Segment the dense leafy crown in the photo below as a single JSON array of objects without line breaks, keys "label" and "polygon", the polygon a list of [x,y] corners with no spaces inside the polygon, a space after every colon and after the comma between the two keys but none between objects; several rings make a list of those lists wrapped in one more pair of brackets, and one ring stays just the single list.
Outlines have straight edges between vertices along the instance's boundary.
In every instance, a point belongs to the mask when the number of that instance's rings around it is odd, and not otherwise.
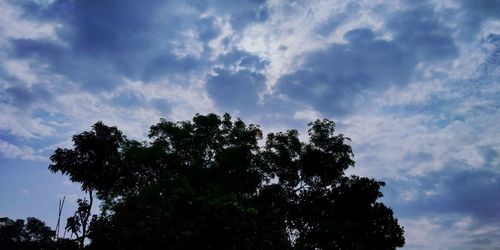
[{"label": "dense leafy crown", "polygon": [[149,141],[143,142],[128,139],[115,127],[109,127],[98,121],[90,131],[73,136],[73,149],[57,149],[51,158],[50,170],[68,175],[72,180],[81,184],[83,190],[95,193],[101,201],[101,214],[93,217],[88,234],[90,249],[320,249],[392,249],[404,245],[403,231],[390,209],[377,201],[381,196],[380,187],[385,183],[371,179],[345,175],[343,171],[354,165],[352,150],[343,134],[335,134],[335,123],[329,120],[318,120],[309,124],[309,142],[301,142],[297,130],[268,134],[264,144],[258,145],[263,136],[259,126],[245,124],[239,119],[234,122],[227,113],[222,118],[214,114],[194,116],[193,120],[175,123],[163,120],[150,128]]},{"label": "dense leafy crown", "polygon": [[13,220],[3,216],[0,220],[0,249],[5,250],[44,250],[48,249],[67,250],[75,250],[78,246],[73,241],[64,239],[54,240],[55,232],[43,222],[33,217],[28,217],[26,221],[21,219]]}]

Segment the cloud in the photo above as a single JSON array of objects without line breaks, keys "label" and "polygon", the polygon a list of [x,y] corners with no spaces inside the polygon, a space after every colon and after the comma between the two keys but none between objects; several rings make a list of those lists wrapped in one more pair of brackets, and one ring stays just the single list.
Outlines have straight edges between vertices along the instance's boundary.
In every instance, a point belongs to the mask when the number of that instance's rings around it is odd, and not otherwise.
[{"label": "cloud", "polygon": [[20,85],[8,87],[4,89],[0,89],[0,103],[9,104],[16,107],[21,108],[26,108],[35,102],[43,101],[47,100],[51,98],[51,93],[47,91],[43,86],[37,85],[31,88]]},{"label": "cloud", "polygon": [[222,69],[215,70],[215,75],[207,79],[207,90],[211,97],[217,101],[218,105],[222,106],[225,110],[236,109],[239,111],[247,111],[253,109],[259,99],[258,94],[264,90],[265,84],[265,77],[261,74],[249,71],[250,70],[241,70],[236,72],[232,72]]},{"label": "cloud", "polygon": [[0,107],[0,112],[3,116],[0,116],[0,131],[5,131],[12,135],[24,138],[31,139],[35,138],[48,137],[53,135],[55,131],[53,127],[46,123],[46,120],[52,120],[49,118],[45,118],[43,119],[26,110],[21,109],[10,105],[5,105],[4,101]]},{"label": "cloud", "polygon": [[432,6],[417,6],[391,12],[382,29],[390,34],[389,38],[371,28],[360,28],[352,29],[343,34],[345,43],[334,42],[324,49],[321,49],[307,55],[301,68],[293,73],[284,75],[277,80],[278,91],[306,103],[311,103],[313,107],[324,114],[332,116],[342,116],[356,110],[357,101],[369,92],[386,90],[392,86],[404,86],[408,84],[414,79],[420,78],[423,73],[419,67],[454,58],[460,54],[454,39],[452,30],[444,24]]},{"label": "cloud", "polygon": [[49,23],[39,23],[35,21],[31,20],[26,20],[23,16],[23,9],[15,5],[9,4],[9,1],[0,1],[0,43],[2,46],[5,41],[4,38],[20,38],[29,39],[46,38],[53,37],[55,32],[55,26]]},{"label": "cloud", "polygon": [[307,122],[310,122],[321,118],[320,114],[316,111],[309,109],[305,109],[307,110],[298,111],[294,113],[294,118],[298,120],[303,120]]},{"label": "cloud", "polygon": [[[387,186],[384,191],[387,200],[392,200],[392,206],[404,225],[409,248],[433,248],[445,246],[455,248],[465,248],[478,247],[482,249],[488,249],[498,244],[498,237],[500,233],[500,203],[496,197],[500,186],[500,174],[497,169],[457,169],[451,164],[448,168],[422,176],[414,178],[391,180],[387,180]],[[404,199],[406,194],[408,189],[414,193],[412,199]],[[447,239],[443,243],[442,239]]]},{"label": "cloud", "polygon": [[372,31],[368,29],[357,29],[344,34],[349,44],[335,44],[326,49],[309,55],[301,69],[291,74],[281,77],[278,81],[278,91],[286,94],[294,99],[312,104],[315,109],[327,115],[342,115],[352,111],[353,101],[367,89],[378,88],[383,88],[392,84],[405,84],[409,78],[415,63],[410,57],[393,42],[377,39]]},{"label": "cloud", "polygon": [[262,58],[256,55],[238,49],[234,49],[226,53],[220,55],[216,61],[222,65],[224,69],[237,70],[246,69],[246,70],[259,72],[265,69],[269,64],[269,62]]},{"label": "cloud", "polygon": [[269,16],[269,12],[268,8],[266,4],[267,0],[240,0],[229,2],[213,0],[205,1],[207,0],[199,0],[195,1],[192,1],[192,5],[204,12],[213,13],[218,16],[228,16],[230,20],[230,23],[234,30],[240,31],[250,24],[262,22],[267,20]]},{"label": "cloud", "polygon": [[21,148],[6,141],[0,139],[0,154],[4,157],[10,159],[18,159],[34,161],[41,161],[43,162],[48,161],[48,157],[37,155],[32,148],[26,146],[22,147]]},{"label": "cloud", "polygon": [[500,235],[500,225],[481,225],[469,217],[465,216],[458,216],[440,215],[438,216],[427,216],[414,219],[404,219],[399,221],[405,226],[405,239],[407,243],[404,249],[493,249],[499,244],[498,239]]},{"label": "cloud", "polygon": [[[149,117],[169,116],[174,117],[191,117],[195,112],[215,111],[209,100],[193,109],[181,101],[196,95],[199,99],[191,101],[207,100],[203,81],[212,71],[212,66],[221,64],[225,67],[234,60],[238,69],[262,70],[266,63],[254,55],[231,47],[231,35],[234,30],[241,30],[248,24],[266,20],[266,4],[259,1],[242,1],[236,4],[216,3],[208,4],[204,1],[168,3],[161,1],[152,1],[146,4],[138,1],[121,2],[91,3],[87,1],[72,1],[60,0],[51,2],[9,2],[17,11],[13,19],[26,19],[29,23],[50,25],[55,28],[50,37],[32,37],[6,36],[10,50],[5,56],[8,61],[17,63],[4,64],[4,90],[0,100],[7,105],[28,110],[41,109],[50,114],[62,115],[70,120],[97,120],[104,111],[111,117],[121,116],[120,112],[140,114],[144,109],[138,107],[145,106],[151,109]],[[247,77],[244,71],[234,76],[243,80],[255,78],[254,85],[263,80],[258,73],[252,73]],[[126,86],[130,82],[140,82],[143,86],[125,91],[120,86]],[[179,99],[179,94],[187,93],[183,90],[197,91]],[[72,105],[84,99],[89,103],[82,105]],[[173,94],[159,89],[176,89]],[[28,79],[21,71],[32,73]],[[141,95],[147,87],[148,97]],[[259,93],[246,93],[252,97]],[[84,93],[92,93],[92,97]],[[229,108],[221,103],[221,107]],[[156,92],[164,94],[159,96]]]},{"label": "cloud", "polygon": [[203,1],[179,2],[152,1],[145,3],[138,1],[127,1],[126,3],[118,1],[96,2],[58,0],[48,5],[38,5],[33,2],[22,5],[25,16],[43,23],[58,23],[57,32],[57,39],[10,39],[15,51],[14,58],[29,58],[48,65],[51,72],[63,75],[81,85],[83,89],[94,91],[113,88],[122,82],[123,78],[146,81],[154,80],[170,74],[189,74],[206,66],[211,52],[210,42],[218,37],[222,31],[221,22],[215,15],[213,6],[219,11],[228,11],[224,14],[238,14],[238,18],[230,19],[233,28],[244,27],[247,23],[263,20],[261,3],[254,1],[243,1],[237,4],[221,4],[211,5]]},{"label": "cloud", "polygon": [[421,176],[409,178],[397,179],[388,179],[387,196],[406,196],[407,190],[413,190],[414,194],[412,199],[397,199],[397,197],[392,197],[392,200],[399,201],[395,207],[405,218],[417,218],[423,216],[442,214],[469,216],[483,225],[492,222],[498,222],[500,219],[500,202],[495,197],[500,189],[500,173],[492,169],[475,169],[471,168],[465,169],[456,168],[456,166],[450,165],[447,168]]},{"label": "cloud", "polygon": [[50,153],[56,146],[71,147],[70,136],[87,129],[98,120],[117,126],[133,139],[145,140],[148,127],[162,117],[175,121],[190,119],[196,113],[229,112],[249,123],[260,124],[266,133],[298,128],[306,140],[307,122],[322,117],[335,118],[338,130],[351,138],[357,165],[349,173],[380,178],[387,181],[385,202],[394,209],[406,228],[408,248],[452,248],[493,247],[497,242],[500,225],[487,218],[497,218],[498,205],[493,196],[498,188],[498,168],[500,161],[499,124],[500,74],[498,59],[500,51],[498,0],[456,1],[349,1],[212,1],[196,0],[183,2],[147,1],[88,1],[80,0],[8,1],[0,1],[0,152],[4,158],[14,162],[42,160],[40,154]]},{"label": "cloud", "polygon": [[[199,17],[200,13],[187,4],[177,3],[169,4],[157,1],[152,1],[147,4],[131,1],[124,3],[116,1],[110,1],[103,3],[92,3],[85,1],[64,1],[60,0],[44,7],[34,5],[24,6],[25,15],[47,23],[59,23],[56,39],[11,39],[10,42],[14,52],[11,56],[19,59],[32,60],[44,66],[46,73],[62,75],[80,86],[85,90],[98,91],[113,89],[125,79],[138,80],[151,80],[171,73],[182,74],[200,67],[203,58],[192,59],[199,53],[207,53],[203,50],[194,55],[189,48],[179,48],[180,45],[168,41],[184,40],[186,32],[197,35],[187,38],[206,44],[218,34],[218,28],[211,17]],[[184,50],[185,56],[180,59],[174,51]]]},{"label": "cloud", "polygon": [[401,11],[396,13],[390,17],[386,24],[386,28],[394,33],[393,39],[401,46],[403,50],[410,52],[419,61],[430,61],[447,59],[452,58],[458,55],[458,49],[455,43],[453,35],[453,30],[439,19],[441,13],[435,13],[433,6],[423,6],[418,8]]},{"label": "cloud", "polygon": [[[373,112],[353,115],[338,121],[339,129],[351,138],[354,150],[356,154],[355,158],[358,167],[352,170],[360,174],[384,178],[399,176],[411,176],[426,175],[438,170],[442,169],[452,162],[460,162],[477,169],[481,168],[488,161],[483,148],[492,148],[494,152],[500,150],[498,142],[498,128],[494,125],[498,120],[498,114],[485,113],[477,114],[468,118],[440,117],[440,114],[411,114],[385,113],[371,110]],[[460,163],[457,168],[464,166]]]},{"label": "cloud", "polygon": [[484,24],[492,20],[497,20],[498,16],[497,14],[500,10],[500,1],[496,0],[464,0],[460,1],[462,13],[461,20],[459,20],[460,24],[461,32],[461,36],[472,40],[477,33],[482,31]]}]

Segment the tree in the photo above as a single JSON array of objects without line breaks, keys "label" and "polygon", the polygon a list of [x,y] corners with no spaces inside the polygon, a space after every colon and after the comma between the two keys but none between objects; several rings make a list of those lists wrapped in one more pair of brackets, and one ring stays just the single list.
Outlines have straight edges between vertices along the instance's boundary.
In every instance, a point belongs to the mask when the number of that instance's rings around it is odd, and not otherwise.
[{"label": "tree", "polygon": [[76,237],[76,239],[79,243],[80,248],[83,248],[85,239],[87,238],[87,227],[91,213],[91,209],[93,201],[92,196],[90,192],[90,201],[79,199],[77,201],[78,207],[74,215],[68,218],[65,230],[71,233],[70,237],[74,234]]},{"label": "tree", "polygon": [[66,229],[76,236],[81,248],[83,248],[84,242],[87,237],[88,231],[87,227],[90,219],[94,190],[101,192],[106,192],[112,188],[113,178],[117,176],[115,172],[120,168],[117,164],[120,156],[118,150],[120,145],[125,139],[120,131],[115,128],[106,126],[100,122],[93,125],[93,130],[89,132],[85,132],[74,136],[73,141],[75,145],[75,149],[57,149],[50,159],[55,163],[49,166],[49,170],[53,172],[60,172],[69,176],[72,181],[80,183],[82,190],[88,194],[89,200],[78,200],[78,209],[72,217],[68,218]]},{"label": "tree", "polygon": [[54,239],[55,233],[50,227],[46,226],[44,222],[32,217],[28,217],[26,221],[19,219],[15,221],[6,217],[0,218],[0,248],[7,250],[50,250],[54,249],[63,250],[74,250],[79,248],[71,241],[64,239]]},{"label": "tree", "polygon": [[50,170],[68,175],[72,181],[81,183],[83,191],[94,192],[101,201],[101,214],[93,216],[88,232],[82,238],[90,238],[89,249],[314,249],[393,249],[404,245],[403,230],[391,210],[378,200],[382,195],[380,189],[385,183],[373,179],[346,175],[344,171],[354,165],[352,149],[347,143],[349,139],[341,134],[335,134],[335,122],[325,119],[309,123],[309,142],[300,142],[298,130],[269,134],[261,147],[259,143],[263,136],[259,126],[246,124],[238,119],[234,122],[227,113],[222,118],[214,114],[194,116],[193,120],[174,123],[163,119],[150,129],[149,141],[141,142],[128,139],[115,127],[109,127],[98,121],[88,132],[73,136],[74,149],[57,149],[51,158]]}]

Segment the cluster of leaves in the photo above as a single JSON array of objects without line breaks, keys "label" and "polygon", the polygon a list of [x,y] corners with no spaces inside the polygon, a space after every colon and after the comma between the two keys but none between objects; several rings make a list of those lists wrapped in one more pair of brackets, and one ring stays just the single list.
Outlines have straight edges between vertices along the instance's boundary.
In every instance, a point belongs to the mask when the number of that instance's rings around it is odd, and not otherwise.
[{"label": "cluster of leaves", "polygon": [[50,250],[54,249],[65,250],[74,250],[78,249],[78,245],[73,241],[65,239],[55,239],[55,232],[43,222],[33,217],[29,217],[26,222],[20,219],[14,221],[14,220],[4,217],[0,219],[0,249],[9,250]]},{"label": "cluster of leaves", "polygon": [[90,131],[73,136],[73,149],[57,149],[51,158],[50,170],[68,175],[72,181],[78,182],[91,196],[93,191],[101,201],[101,214],[92,218],[89,230],[79,238],[90,238],[89,249],[340,249],[392,249],[404,245],[403,229],[399,225],[390,208],[377,201],[381,196],[380,187],[385,183],[371,179],[345,175],[343,171],[354,165],[352,150],[343,134],[335,134],[335,122],[325,119],[310,123],[309,142],[301,142],[297,130],[269,134],[263,145],[258,144],[264,135],[258,126],[245,124],[240,120],[233,121],[229,115],[195,115],[192,121],[174,122],[163,120],[151,127],[148,142],[140,142],[126,138],[116,127],[109,127],[98,121]]},{"label": "cluster of leaves", "polygon": [[78,199],[77,202],[78,207],[73,216],[69,217],[66,224],[65,230],[71,233],[70,238],[74,235],[76,236],[76,240],[78,241],[80,248],[83,248],[85,240],[87,236],[87,227],[91,213],[92,203],[93,199],[92,190],[89,191],[90,202],[85,199]]}]

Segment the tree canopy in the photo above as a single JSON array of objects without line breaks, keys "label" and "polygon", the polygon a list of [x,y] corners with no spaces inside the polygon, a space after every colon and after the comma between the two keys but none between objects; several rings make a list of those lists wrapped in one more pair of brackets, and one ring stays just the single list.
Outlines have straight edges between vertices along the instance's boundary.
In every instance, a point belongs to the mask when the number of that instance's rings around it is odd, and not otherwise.
[{"label": "tree canopy", "polygon": [[[82,246],[86,238],[91,243],[84,247],[91,249],[382,249],[393,249],[404,245],[403,231],[392,211],[378,200],[382,195],[380,189],[385,183],[369,178],[345,175],[345,170],[354,166],[353,153],[346,136],[335,133],[335,122],[325,119],[309,123],[309,142],[300,142],[298,130],[268,134],[263,143],[263,134],[258,125],[247,125],[239,119],[233,120],[229,114],[222,115],[195,115],[192,121],[172,122],[163,119],[157,124],[150,127],[149,140],[142,142],[129,139],[115,127],[109,127],[100,122],[94,124],[92,130],[73,136],[74,148],[57,149],[51,157],[50,171],[66,174],[72,181],[80,183],[83,190],[89,194],[89,199],[81,200],[79,210],[68,221],[74,227],[66,228],[76,234]],[[90,217],[90,209],[94,194],[101,202],[101,213]]]},{"label": "tree canopy", "polygon": [[31,217],[27,218],[26,222],[21,219],[13,220],[3,216],[0,220],[0,249],[5,250],[45,250],[49,249],[68,250],[75,250],[79,248],[73,241],[65,239],[55,239],[55,232],[43,222],[38,219]]}]

